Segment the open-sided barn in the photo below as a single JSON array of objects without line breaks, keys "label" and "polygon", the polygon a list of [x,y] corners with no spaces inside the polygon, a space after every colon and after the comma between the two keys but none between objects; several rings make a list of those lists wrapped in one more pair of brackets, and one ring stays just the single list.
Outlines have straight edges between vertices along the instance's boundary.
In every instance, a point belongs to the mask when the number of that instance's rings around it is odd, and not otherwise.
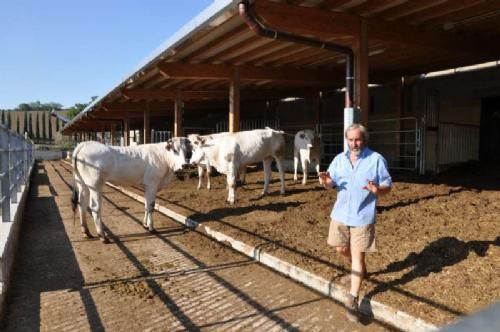
[{"label": "open-sided barn", "polygon": [[[366,124],[372,133],[371,145],[386,156],[392,168],[438,172],[448,165],[469,160],[500,159],[500,145],[498,111],[499,96],[498,63],[500,46],[490,42],[500,34],[500,4],[496,1],[402,1],[256,0],[252,1],[222,0],[213,3],[168,40],[127,77],[88,106],[86,110],[64,127],[64,134],[79,134],[81,139],[92,137],[98,132],[111,132],[108,136],[117,142],[118,133],[123,136],[123,142],[147,142],[197,132],[236,131],[249,128],[277,127],[293,134],[302,128],[315,128],[322,133],[322,160],[326,163],[343,147],[342,132],[345,117],[349,122],[353,117]],[[447,70],[441,77],[430,73]],[[467,67],[484,63],[481,69]]]}]

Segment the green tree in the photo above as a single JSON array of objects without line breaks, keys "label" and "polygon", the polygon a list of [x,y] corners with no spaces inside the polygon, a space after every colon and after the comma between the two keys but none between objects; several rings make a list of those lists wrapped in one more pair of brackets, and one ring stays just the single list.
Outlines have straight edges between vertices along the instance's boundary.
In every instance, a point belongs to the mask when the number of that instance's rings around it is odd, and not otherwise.
[{"label": "green tree", "polygon": [[45,140],[47,139],[46,126],[46,112],[44,111],[43,110],[41,118],[42,132],[42,139]]},{"label": "green tree", "polygon": [[24,111],[23,126],[24,133],[28,132],[28,112],[26,111]]},{"label": "green tree", "polygon": [[31,139],[33,139],[34,138],[33,133],[33,113],[30,113],[29,117],[28,120],[29,118],[28,129],[28,134]]},{"label": "green tree", "polygon": [[76,103],[75,105],[68,109],[68,111],[67,115],[68,119],[72,119],[73,118],[81,112],[89,104],[80,103]]},{"label": "green tree", "polygon": [[40,113],[36,112],[36,116],[35,129],[35,135],[36,141],[39,141],[40,137],[40,131],[39,118],[39,114]]},{"label": "green tree", "polygon": [[20,128],[20,117],[19,115],[21,114],[16,114],[16,131],[17,133],[21,133]]},{"label": "green tree", "polygon": [[11,112],[9,112],[11,111],[7,112],[7,127],[10,129],[12,129],[12,125]]},{"label": "green tree", "polygon": [[4,125],[5,123],[5,111],[2,110],[1,115],[1,124]]},{"label": "green tree", "polygon": [[51,143],[52,140],[52,118],[49,114],[48,116],[48,138]]}]

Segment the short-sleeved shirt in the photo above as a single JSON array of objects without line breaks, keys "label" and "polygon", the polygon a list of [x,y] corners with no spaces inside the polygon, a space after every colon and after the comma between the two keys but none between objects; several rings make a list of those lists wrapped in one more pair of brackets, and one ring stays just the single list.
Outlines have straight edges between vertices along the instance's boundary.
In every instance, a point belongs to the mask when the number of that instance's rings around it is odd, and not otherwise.
[{"label": "short-sleeved shirt", "polygon": [[349,158],[349,151],[341,153],[334,158],[327,171],[328,171],[338,191],[337,198],[331,213],[331,219],[339,221],[349,226],[364,226],[375,222],[376,216],[376,210],[377,196],[364,188],[370,180],[379,186],[390,187],[392,184],[392,179],[389,173],[386,160],[378,153],[368,148],[364,148],[361,152],[359,158],[353,168]]}]

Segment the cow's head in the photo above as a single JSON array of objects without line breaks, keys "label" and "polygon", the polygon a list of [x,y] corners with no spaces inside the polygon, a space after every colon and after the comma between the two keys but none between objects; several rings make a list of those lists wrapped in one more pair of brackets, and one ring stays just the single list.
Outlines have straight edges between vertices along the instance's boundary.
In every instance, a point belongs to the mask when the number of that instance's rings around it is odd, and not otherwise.
[{"label": "cow's head", "polygon": [[185,137],[174,137],[168,141],[165,148],[169,151],[173,152],[175,156],[175,171],[189,167],[189,163],[191,158],[192,152],[192,145],[190,141]]},{"label": "cow's head", "polygon": [[190,164],[194,166],[197,166],[205,157],[205,152],[203,148],[206,147],[202,144],[198,144],[200,145],[194,145],[193,152],[190,160]]}]

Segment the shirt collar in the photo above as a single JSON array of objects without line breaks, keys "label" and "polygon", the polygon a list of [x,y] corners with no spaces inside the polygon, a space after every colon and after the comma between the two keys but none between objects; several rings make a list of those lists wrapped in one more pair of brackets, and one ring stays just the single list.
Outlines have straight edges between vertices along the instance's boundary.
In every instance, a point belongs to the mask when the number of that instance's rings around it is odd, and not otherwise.
[{"label": "shirt collar", "polygon": [[[365,146],[362,150],[359,156],[359,160],[360,159],[364,158],[367,154],[369,149]],[[350,155],[350,150],[348,149],[344,154],[346,157],[347,158],[349,159]]]}]

